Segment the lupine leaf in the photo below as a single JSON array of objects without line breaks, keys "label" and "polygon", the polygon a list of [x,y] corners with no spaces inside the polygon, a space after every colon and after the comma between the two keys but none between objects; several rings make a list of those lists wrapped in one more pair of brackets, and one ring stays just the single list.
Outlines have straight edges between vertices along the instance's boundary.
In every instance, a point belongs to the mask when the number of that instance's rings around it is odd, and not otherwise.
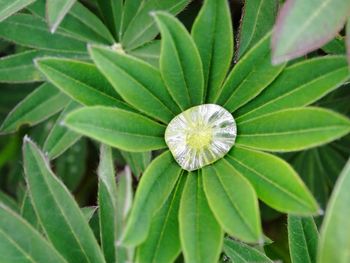
[{"label": "lupine leaf", "polygon": [[0,22],[4,20],[18,11],[22,9],[28,5],[35,1],[36,0],[15,0],[11,1],[5,0],[1,0],[0,3]]},{"label": "lupine leaf", "polygon": [[297,174],[289,164],[276,156],[266,153],[250,150],[235,146],[229,153],[226,158],[240,174],[247,178],[253,186],[259,198],[270,206],[279,211],[296,214],[309,214],[318,212],[318,205],[302,181]]},{"label": "lupine leaf", "polygon": [[102,16],[105,22],[109,29],[113,34],[116,39],[118,40],[120,35],[121,21],[122,17],[123,17],[122,13],[123,9],[123,0],[98,0],[97,3]]},{"label": "lupine leaf", "polygon": [[122,238],[122,243],[127,246],[137,245],[146,240],[151,224],[151,219],[166,201],[177,181],[181,173],[181,169],[175,161],[169,151],[167,151],[159,156],[150,164],[143,175],[138,187],[135,198],[132,210],[127,223],[124,234]]},{"label": "lupine leaf", "polygon": [[104,262],[103,256],[100,250],[91,230],[75,200],[68,190],[54,175],[51,170],[47,161],[35,144],[26,137],[24,141],[23,151],[24,159],[25,173],[33,205],[36,212],[47,237],[54,246],[68,262]]},{"label": "lupine leaf", "polygon": [[0,202],[0,240],[1,238],[0,247],[0,261],[4,263],[22,262],[25,263],[35,262],[40,263],[63,263],[67,262],[42,236],[23,219],[18,215]]},{"label": "lupine leaf", "polygon": [[206,0],[199,14],[196,19],[192,28],[192,36],[198,48],[203,65],[204,79],[204,95],[210,102],[215,97],[226,75],[230,65],[233,53],[233,34],[230,10],[227,0]]},{"label": "lupine leaf", "polygon": [[134,254],[134,247],[123,247],[120,241],[124,233],[125,229],[126,222],[132,206],[133,198],[133,182],[132,175],[130,170],[127,166],[122,173],[118,173],[117,196],[117,203],[116,222],[117,220],[116,229],[117,242],[116,245],[116,263],[132,262]]},{"label": "lupine leaf", "polygon": [[102,74],[98,70],[95,65],[88,63],[74,60],[59,58],[43,58],[36,61],[37,66],[42,73],[48,78],[48,80],[73,99],[84,105],[91,106],[99,105],[110,106],[114,106],[125,109],[131,108],[121,101],[120,97]]},{"label": "lupine leaf", "polygon": [[348,234],[349,225],[350,221],[348,220],[350,213],[349,207],[350,197],[349,186],[350,188],[350,162],[349,160],[340,175],[328,204],[326,211],[326,213],[321,230],[320,239],[318,250],[318,263],[325,263],[333,262],[342,263],[347,263],[350,259],[349,251],[350,241],[350,237]]},{"label": "lupine leaf", "polygon": [[159,12],[154,16],[160,29],[162,37],[160,63],[160,70],[165,83],[174,99],[181,108],[183,110],[195,105],[203,103],[204,81],[202,65],[198,49],[195,44],[190,35],[182,24],[175,18],[165,13]]},{"label": "lupine leaf", "polygon": [[12,41],[20,45],[38,49],[62,52],[75,53],[78,55],[86,55],[86,45],[83,41],[79,41],[59,30],[53,35],[49,32],[45,23],[41,18],[26,14],[18,14],[13,16],[0,23],[0,36],[8,41]]},{"label": "lupine leaf", "polygon": [[52,33],[54,33],[63,19],[65,15],[69,12],[70,8],[72,7],[76,0],[47,0],[46,3],[46,16],[48,24]]},{"label": "lupine leaf", "polygon": [[149,234],[145,242],[141,244],[137,251],[136,262],[141,263],[152,262],[173,263],[180,252],[181,248],[180,243],[178,216],[180,200],[186,177],[182,175],[179,181],[171,194],[161,208],[152,219],[152,223]]},{"label": "lupine leaf", "polygon": [[116,262],[116,253],[115,249],[116,235],[116,217],[117,193],[114,164],[113,164],[112,151],[110,147],[102,145],[100,149],[100,162],[98,170],[99,182],[98,196],[99,210],[100,235],[101,237],[101,246],[107,263]]},{"label": "lupine leaf", "polygon": [[122,44],[127,50],[131,50],[141,46],[146,43],[152,40],[159,32],[155,23],[154,19],[150,16],[150,12],[155,11],[162,10],[174,15],[182,11],[188,4],[191,0],[148,0],[141,4],[137,12],[133,17],[125,31],[122,40]]},{"label": "lupine leaf", "polygon": [[316,225],[312,217],[302,217],[290,215],[288,217],[288,232],[289,246],[291,257],[292,263],[316,263],[316,257],[318,242],[318,233]]},{"label": "lupine leaf", "polygon": [[260,251],[254,248],[243,243],[238,242],[234,240],[229,239],[225,239],[224,242],[224,246],[223,248],[226,255],[230,258],[232,262],[237,263],[272,263],[274,262],[270,259]]},{"label": "lupine leaf", "polygon": [[129,52],[130,56],[131,55],[147,62],[153,66],[157,68],[159,68],[159,59],[160,55],[161,41],[157,40],[148,43],[140,47]]},{"label": "lupine leaf", "polygon": [[[113,44],[114,41],[113,37],[107,28],[99,18],[87,8],[79,2],[76,2],[71,9],[69,13],[66,14],[64,19],[59,26],[59,30],[63,33],[72,37],[72,38],[86,42],[108,44]],[[45,0],[38,0],[33,4],[28,7],[28,8],[32,13],[44,19],[45,19],[46,13]],[[54,33],[51,37],[55,37]]]},{"label": "lupine leaf", "polygon": [[339,35],[322,47],[322,50],[329,54],[331,54],[344,55],[346,52],[346,48],[345,37]]},{"label": "lupine leaf", "polygon": [[165,123],[168,123],[176,115],[180,113],[180,109],[176,105],[165,86],[161,78],[159,71],[148,64],[140,60],[127,55],[121,54],[110,49],[98,47],[91,47],[89,50],[92,58],[97,66],[100,70],[126,102],[148,115]]},{"label": "lupine leaf", "polygon": [[179,214],[179,221],[181,245],[184,256],[186,262],[195,262],[208,263],[217,262],[222,248],[223,232],[220,226],[209,207],[203,188],[202,175],[197,172],[192,172],[187,175],[186,184],[181,199]]},{"label": "lupine leaf", "polygon": [[82,136],[68,129],[61,124],[63,120],[68,113],[78,108],[79,108],[79,104],[73,101],[66,106],[55,123],[45,141],[43,148],[43,150],[47,155],[50,159],[55,159],[63,153],[78,140]]},{"label": "lupine leaf", "polygon": [[119,148],[126,151],[142,152],[150,150],[162,149],[166,147],[164,139],[165,126],[141,115],[120,109],[108,107],[97,107],[87,107],[74,111],[67,116],[65,120],[66,125],[73,130],[79,133],[90,137],[100,141],[108,145]]},{"label": "lupine leaf", "polygon": [[262,234],[257,196],[254,189],[248,181],[238,173],[235,170],[224,158],[214,164],[206,167],[203,170],[203,180],[204,188],[208,201],[210,207],[223,229],[230,235],[240,239],[246,242],[259,242],[262,238]]},{"label": "lupine leaf", "polygon": [[327,56],[318,58],[306,60],[292,65],[286,68],[274,82],[268,87],[257,97],[252,101],[244,106],[236,112],[237,116],[236,120],[246,120],[268,113],[287,108],[305,106],[314,102],[341,85],[346,80],[349,78],[348,66],[345,57],[341,56]]},{"label": "lupine leaf", "polygon": [[22,217],[23,218],[36,229],[40,229],[40,224],[37,216],[34,210],[32,203],[30,199],[29,192],[27,189],[24,194],[24,196],[21,205],[20,213]]},{"label": "lupine leaf", "polygon": [[16,202],[12,197],[0,190],[0,203],[4,204],[5,205],[9,208],[16,212],[20,211],[19,210],[19,208]]},{"label": "lupine leaf", "polygon": [[97,206],[89,206],[81,208],[81,210],[87,222],[90,222],[92,219],[98,208]]},{"label": "lupine leaf", "polygon": [[264,0],[252,1],[246,0],[244,4],[239,33],[238,49],[237,51],[236,58],[239,59],[247,51],[253,46],[266,34],[271,30],[274,24],[278,5],[277,0]]},{"label": "lupine leaf", "polygon": [[350,17],[347,22],[346,29],[347,34],[346,37],[347,54],[347,56],[349,65],[350,63]]},{"label": "lupine leaf", "polygon": [[121,151],[121,154],[132,171],[134,176],[139,177],[145,170],[150,163],[152,158],[152,156],[151,152],[140,152],[140,153]]},{"label": "lupine leaf", "polygon": [[123,14],[121,22],[120,36],[119,34],[120,39],[122,39],[122,37],[130,23],[135,17],[138,10],[143,6],[145,2],[142,0],[124,0],[123,10]]},{"label": "lupine leaf", "polygon": [[268,114],[246,121],[238,122],[239,130],[239,135],[236,142],[237,144],[261,150],[286,152],[300,150],[309,148],[324,144],[339,138],[350,132],[350,120],[338,113],[320,108],[312,107],[296,108],[283,110]]},{"label": "lupine leaf", "polygon": [[224,106],[228,111],[233,112],[254,98],[272,82],[280,73],[283,69],[285,65],[275,66],[271,65],[270,50],[270,34],[268,34],[248,51],[245,55],[234,67],[223,86],[221,91],[213,102]]},{"label": "lupine leaf", "polygon": [[62,94],[59,90],[50,84],[46,83],[37,88],[18,104],[8,115],[2,124],[0,128],[0,133],[10,133],[16,131],[20,126],[25,124],[34,125],[48,118],[61,110],[65,105],[69,103],[69,99],[66,95]]},{"label": "lupine leaf", "polygon": [[324,1],[312,0],[306,2],[302,0],[287,0],[279,13],[274,32],[272,41],[273,59],[276,64],[303,55],[320,47],[335,37],[337,33],[341,30],[349,15],[350,11],[350,2],[341,0],[328,0]]}]

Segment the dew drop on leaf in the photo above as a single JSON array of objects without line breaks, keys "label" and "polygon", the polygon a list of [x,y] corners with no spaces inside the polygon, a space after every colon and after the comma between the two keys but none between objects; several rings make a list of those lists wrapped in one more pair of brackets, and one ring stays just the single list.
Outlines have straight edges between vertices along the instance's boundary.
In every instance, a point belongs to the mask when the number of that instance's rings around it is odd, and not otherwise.
[{"label": "dew drop on leaf", "polygon": [[235,120],[231,114],[227,110],[220,106],[215,104],[205,104],[190,108],[173,118],[167,127],[165,134],[165,140],[174,158],[183,169],[189,171],[193,171],[212,163],[223,157],[234,145],[237,132]]}]

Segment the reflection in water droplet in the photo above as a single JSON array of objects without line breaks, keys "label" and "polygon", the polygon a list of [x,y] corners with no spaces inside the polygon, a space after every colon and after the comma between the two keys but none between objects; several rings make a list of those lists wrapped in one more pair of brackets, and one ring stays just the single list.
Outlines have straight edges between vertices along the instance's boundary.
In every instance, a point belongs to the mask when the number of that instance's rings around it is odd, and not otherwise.
[{"label": "reflection in water droplet", "polygon": [[221,106],[213,104],[203,104],[205,105],[196,106],[189,109],[176,116],[168,125],[165,134],[165,140],[175,159],[184,170],[193,171],[212,163],[221,158],[229,151],[234,144],[237,132],[235,120],[231,114]]}]

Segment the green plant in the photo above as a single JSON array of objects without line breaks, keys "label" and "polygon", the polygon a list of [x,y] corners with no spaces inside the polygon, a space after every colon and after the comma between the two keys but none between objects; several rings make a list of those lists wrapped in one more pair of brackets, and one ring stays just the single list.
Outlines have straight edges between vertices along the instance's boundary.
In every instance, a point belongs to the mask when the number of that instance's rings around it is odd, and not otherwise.
[{"label": "green plant", "polygon": [[[0,59],[0,81],[28,87],[28,92],[19,93],[21,101],[5,118],[0,128],[2,134],[15,133],[9,141],[0,141],[5,147],[0,153],[0,170],[8,172],[6,184],[2,189],[17,197],[19,205],[8,195],[0,191],[0,262],[7,262],[173,262],[271,262],[275,259],[296,263],[310,263],[347,262],[348,238],[342,227],[347,225],[346,188],[349,164],[345,167],[328,205],[328,200],[337,177],[349,156],[349,136],[350,128],[348,94],[349,69],[344,49],[333,42],[323,47],[324,52],[335,55],[313,54],[309,57],[277,65],[270,63],[273,58],[278,62],[291,58],[289,51],[269,47],[297,39],[280,24],[283,19],[278,19],[275,31],[271,31],[278,6],[275,0],[247,1],[239,28],[238,43],[234,49],[234,29],[228,0],[205,0],[198,11],[186,10],[194,22],[174,16],[185,8],[190,1],[157,0],[117,1],[18,1],[11,5],[6,1],[0,2],[0,37],[26,47],[22,52]],[[18,148],[25,132],[22,150],[25,175],[23,181],[18,163]],[[318,230],[326,207],[327,213],[319,235]],[[347,14],[345,1],[335,0],[344,5],[342,21]],[[281,17],[291,4],[288,0],[279,15]],[[23,128],[24,124],[40,124],[37,128]],[[99,158],[96,178],[93,164]],[[115,170],[123,167],[124,171],[115,176]],[[26,11],[13,14],[26,6]]]}]

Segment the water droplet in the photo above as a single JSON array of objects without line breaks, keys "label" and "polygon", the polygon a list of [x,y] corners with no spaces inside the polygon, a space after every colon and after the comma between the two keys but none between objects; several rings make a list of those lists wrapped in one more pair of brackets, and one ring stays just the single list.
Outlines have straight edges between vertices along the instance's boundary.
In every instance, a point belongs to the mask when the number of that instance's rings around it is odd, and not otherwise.
[{"label": "water droplet", "polygon": [[234,118],[227,110],[220,106],[215,104],[203,104],[205,105],[196,106],[189,109],[176,116],[168,125],[165,134],[165,140],[171,152],[178,163],[184,170],[191,171],[198,169],[214,162],[221,158],[231,149],[234,144],[237,132],[236,125]]}]

